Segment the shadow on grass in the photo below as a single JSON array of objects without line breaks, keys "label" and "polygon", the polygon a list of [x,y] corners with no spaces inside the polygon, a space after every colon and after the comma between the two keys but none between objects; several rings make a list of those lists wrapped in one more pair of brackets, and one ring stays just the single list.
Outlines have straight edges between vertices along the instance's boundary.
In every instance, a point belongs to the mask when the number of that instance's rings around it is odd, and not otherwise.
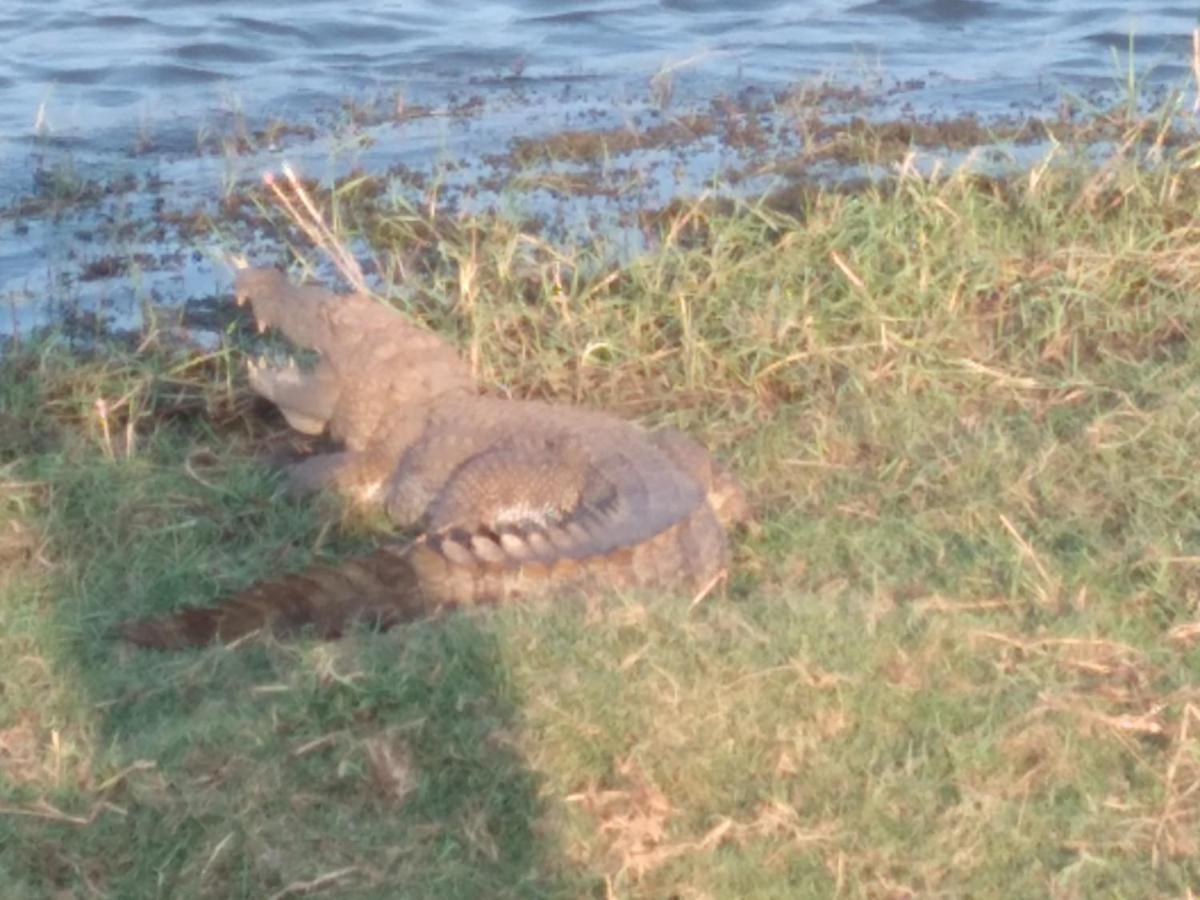
[{"label": "shadow on grass", "polygon": [[[135,452],[108,460],[82,425],[62,430],[55,441],[0,461],[6,485],[39,485],[25,503],[5,502],[5,524],[20,521],[40,535],[37,558],[0,581],[0,651],[12,662],[0,696],[0,871],[9,897],[68,894],[131,897],[278,897],[306,894],[372,897],[580,896],[589,880],[563,861],[557,841],[538,826],[545,816],[537,777],[523,761],[520,743],[522,701],[507,678],[503,647],[481,617],[460,616],[382,634],[357,633],[337,643],[258,641],[239,648],[167,654],[131,650],[107,638],[108,628],[123,619],[189,603],[210,602],[240,583],[302,565],[323,526],[311,504],[284,502],[273,479],[244,456],[222,455],[222,441],[201,422],[180,420],[147,428]],[[6,415],[34,424],[39,408],[5,384]],[[186,461],[204,443],[216,454],[202,474]],[[361,536],[334,538],[333,553],[351,552]]]}]

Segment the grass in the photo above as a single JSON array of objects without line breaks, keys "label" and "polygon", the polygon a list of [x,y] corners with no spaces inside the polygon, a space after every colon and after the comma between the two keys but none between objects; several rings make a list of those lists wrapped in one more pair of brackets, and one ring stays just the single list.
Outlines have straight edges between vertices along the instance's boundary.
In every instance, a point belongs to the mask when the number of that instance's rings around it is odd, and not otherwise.
[{"label": "grass", "polygon": [[1200,146],[1184,145],[1150,163],[1131,140],[1100,164],[1060,146],[1055,162],[1001,183],[960,172],[926,179],[910,166],[889,182],[851,192],[813,189],[789,204],[683,204],[659,217],[646,254],[618,267],[603,240],[557,247],[506,219],[442,220],[381,196],[338,208],[340,229],[405,276],[396,303],[460,342],[484,381],[517,394],[592,404],[698,434],[743,475],[762,514],[762,534],[739,539],[732,585],[693,608],[688,597],[601,596],[585,604],[527,604],[328,643],[267,643],[171,655],[129,651],[104,637],[118,620],[215,597],[252,580],[378,541],[381,523],[288,498],[260,455],[282,428],[245,396],[235,341],[199,358],[150,333],[136,352],[118,344],[84,356],[51,339],[10,352],[0,363],[0,869],[6,896],[217,897],[622,897],[1183,896],[1200,881],[1200,478],[1193,460],[1199,440]]}]

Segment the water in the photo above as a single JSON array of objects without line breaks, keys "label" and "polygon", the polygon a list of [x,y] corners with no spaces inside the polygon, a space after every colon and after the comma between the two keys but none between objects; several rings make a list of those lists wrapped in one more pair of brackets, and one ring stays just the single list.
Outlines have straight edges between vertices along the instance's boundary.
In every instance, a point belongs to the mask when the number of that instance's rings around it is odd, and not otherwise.
[{"label": "water", "polygon": [[1114,71],[1106,47],[1127,48],[1129,34],[1136,34],[1140,62],[1164,81],[1186,77],[1191,29],[1198,23],[1195,4],[1077,0],[812,0],[808,2],[684,0],[514,0],[491,2],[410,0],[403,3],[302,0],[284,5],[257,2],[64,0],[54,3],[7,0],[0,22],[0,134],[9,138],[0,153],[14,153],[13,142],[41,130],[93,140],[133,130],[201,122],[236,99],[248,109],[301,117],[350,95],[373,89],[399,89],[423,99],[520,75],[530,83],[587,82],[598,93],[622,92],[663,66],[683,64],[696,82],[785,84],[813,74],[879,68],[901,80],[941,73],[960,103],[988,107],[1037,98],[1061,85],[1079,89],[1110,84]]},{"label": "water", "polygon": [[[6,0],[0,14],[0,208],[45,191],[47,178],[101,182],[132,177],[137,189],[102,197],[83,211],[0,216],[0,302],[7,300],[14,328],[44,322],[58,304],[83,300],[92,308],[136,307],[138,298],[169,302],[224,290],[225,281],[168,234],[120,231],[120,224],[151,220],[166,205],[182,209],[278,162],[282,151],[271,145],[237,160],[197,153],[197,143],[245,118],[314,124],[322,135],[346,124],[345,99],[384,98],[384,105],[472,111],[362,127],[371,140],[332,147],[329,139],[281,141],[289,156],[313,174],[328,177],[355,164],[374,172],[399,163],[419,168],[449,156],[472,162],[457,176],[460,188],[480,174],[479,161],[516,137],[655,116],[666,84],[676,109],[723,92],[778,90],[817,76],[891,84],[890,103],[875,114],[950,115],[965,110],[990,115],[1045,109],[1065,92],[1087,95],[1119,84],[1131,33],[1136,40],[1135,71],[1146,84],[1186,84],[1197,8],[1188,3],[1015,0],[739,0],[510,0],[506,2],[301,0],[284,5],[240,0],[61,0],[55,3]],[[654,176],[630,203],[658,202],[703,184],[730,162],[731,152],[714,139],[691,148],[685,178]],[[110,255],[158,259],[131,283],[127,270],[81,281],[81,272]],[[649,151],[636,163],[647,171],[673,164]],[[577,206],[557,215],[588,218]]]}]

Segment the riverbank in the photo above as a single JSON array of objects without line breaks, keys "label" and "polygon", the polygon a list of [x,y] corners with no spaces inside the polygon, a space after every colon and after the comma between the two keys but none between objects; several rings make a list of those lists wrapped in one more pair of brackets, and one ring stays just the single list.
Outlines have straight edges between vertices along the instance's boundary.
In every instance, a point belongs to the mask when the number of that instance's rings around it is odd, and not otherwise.
[{"label": "riverbank", "polygon": [[[762,198],[663,202],[635,220],[637,253],[602,227],[560,242],[524,218],[405,201],[361,175],[314,194],[347,243],[403,310],[458,342],[486,384],[516,395],[599,406],[649,424],[672,423],[701,438],[746,478],[764,528],[738,540],[731,584],[703,600],[616,595],[577,605],[528,604],[329,643],[274,641],[172,656],[129,651],[104,636],[114,623],[156,609],[208,601],[258,577],[357,552],[385,536],[382,522],[287,499],[264,457],[290,451],[283,425],[246,394],[240,362],[255,340],[223,304],[205,329],[216,341],[199,350],[187,323],[152,318],[132,336],[75,351],[64,337],[27,341],[0,360],[0,656],[9,661],[0,698],[0,874],[12,895],[193,896],[647,896],[1181,895],[1200,878],[1200,747],[1197,421],[1200,143],[1162,116],[1113,117],[1104,142],[1056,134],[1057,148],[1003,179],[909,155],[847,125],[814,143],[850,148],[840,162],[890,178],[806,183]],[[312,254],[269,197],[235,194],[225,212],[188,227],[236,235],[240,215],[274,244]]]}]

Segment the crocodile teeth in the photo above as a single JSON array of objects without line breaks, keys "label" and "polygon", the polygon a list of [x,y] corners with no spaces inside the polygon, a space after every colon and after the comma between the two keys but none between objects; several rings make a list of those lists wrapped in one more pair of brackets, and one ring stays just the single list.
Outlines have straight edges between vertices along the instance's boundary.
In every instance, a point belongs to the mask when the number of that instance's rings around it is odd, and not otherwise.
[{"label": "crocodile teeth", "polygon": [[258,370],[258,366],[254,359],[246,358],[246,366],[249,372],[254,372]]},{"label": "crocodile teeth", "polygon": [[235,301],[236,305],[240,307],[245,305],[247,301],[247,295],[243,294],[235,294]]}]

